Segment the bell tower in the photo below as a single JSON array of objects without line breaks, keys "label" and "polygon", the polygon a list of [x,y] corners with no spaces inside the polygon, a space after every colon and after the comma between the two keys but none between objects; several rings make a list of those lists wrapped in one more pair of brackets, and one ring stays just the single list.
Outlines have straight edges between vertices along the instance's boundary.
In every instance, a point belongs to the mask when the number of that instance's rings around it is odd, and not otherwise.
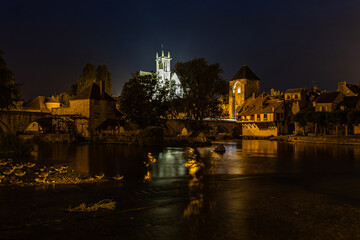
[{"label": "bell tower", "polygon": [[171,75],[170,62],[172,59],[170,56],[170,52],[169,51],[166,57],[163,50],[162,49],[161,55],[160,57],[158,53],[156,53],[156,60],[155,58],[156,64],[156,72],[160,78],[160,79],[163,83],[165,80],[169,80],[171,79]]},{"label": "bell tower", "polygon": [[236,120],[236,116],[242,105],[244,104],[245,100],[254,94],[257,96],[260,94],[260,80],[255,74],[247,65],[243,65],[240,69],[234,76],[230,82],[229,80],[229,117]]}]

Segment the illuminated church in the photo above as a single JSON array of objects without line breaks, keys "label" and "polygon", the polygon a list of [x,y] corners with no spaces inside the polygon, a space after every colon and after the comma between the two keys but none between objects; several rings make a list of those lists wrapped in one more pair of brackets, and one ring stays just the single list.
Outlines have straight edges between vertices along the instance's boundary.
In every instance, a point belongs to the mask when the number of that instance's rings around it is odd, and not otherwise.
[{"label": "illuminated church", "polygon": [[[183,90],[179,79],[176,73],[175,72],[171,72],[170,62],[172,59],[170,56],[170,52],[168,52],[167,56],[165,55],[163,49],[160,57],[158,53],[156,53],[156,60],[155,58],[156,66],[156,72],[159,78],[159,82],[162,87],[165,83],[165,82],[170,80],[174,82],[175,84],[175,92],[177,97],[182,97],[183,95]],[[140,75],[152,74],[150,72],[140,71]]]}]

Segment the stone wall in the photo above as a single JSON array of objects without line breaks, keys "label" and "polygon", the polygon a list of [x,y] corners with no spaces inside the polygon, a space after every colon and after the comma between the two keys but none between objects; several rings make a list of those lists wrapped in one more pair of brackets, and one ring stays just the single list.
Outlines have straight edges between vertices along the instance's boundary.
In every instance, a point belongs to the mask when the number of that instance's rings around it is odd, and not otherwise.
[{"label": "stone wall", "polygon": [[243,104],[247,98],[251,97],[254,92],[256,96],[260,94],[260,82],[261,81],[257,80],[237,79],[239,80],[233,80],[229,82],[229,117],[234,119],[236,114],[235,112],[237,108]]},{"label": "stone wall", "polygon": [[116,102],[114,101],[100,100],[91,99],[90,102],[90,110],[89,125],[91,129],[94,129],[106,120],[109,119],[116,119]]},{"label": "stone wall", "polygon": [[259,129],[258,125],[256,124],[243,124],[242,127],[242,135],[245,136],[259,136],[263,137],[268,136],[278,136],[278,127],[276,126],[269,126],[268,128],[264,129]]},{"label": "stone wall", "polygon": [[34,121],[38,119],[47,117],[51,116],[51,113],[45,113],[38,111],[13,111],[11,110],[7,111],[3,110],[5,111],[0,111],[0,132],[14,132],[12,133],[22,132]]}]

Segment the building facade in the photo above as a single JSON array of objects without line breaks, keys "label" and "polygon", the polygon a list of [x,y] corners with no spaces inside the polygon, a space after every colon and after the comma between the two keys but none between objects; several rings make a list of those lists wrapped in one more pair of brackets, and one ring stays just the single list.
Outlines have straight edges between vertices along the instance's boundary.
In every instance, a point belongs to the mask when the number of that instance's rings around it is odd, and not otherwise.
[{"label": "building facade", "polygon": [[237,122],[242,123],[242,136],[275,136],[287,133],[286,116],[285,101],[280,98],[272,96],[269,94],[262,94],[255,98],[255,92],[252,97],[248,98],[242,106],[237,115]]},{"label": "building facade", "polygon": [[[176,96],[180,98],[183,97],[183,89],[179,79],[176,73],[171,71],[171,62],[172,58],[170,56],[170,51],[166,56],[163,50],[160,56],[157,52],[155,60],[156,64],[156,73],[159,79],[159,83],[162,88],[166,82],[171,81],[175,86],[175,92]],[[144,75],[151,74],[151,72],[141,71],[140,70],[140,75]]]},{"label": "building facade", "polygon": [[116,105],[116,101],[109,95],[105,91],[104,82],[100,82],[100,87],[95,82],[86,88],[70,100],[70,106],[56,109],[55,114],[60,115],[64,115],[81,116],[87,119],[85,126],[80,126],[82,131],[86,131],[92,133],[97,127],[108,119],[118,119]]},{"label": "building facade", "polygon": [[260,94],[260,80],[247,65],[243,65],[238,72],[237,72],[229,83],[229,108],[228,106],[229,114],[230,119],[236,119],[236,115],[240,108],[245,102],[245,100],[254,94],[257,96]]}]

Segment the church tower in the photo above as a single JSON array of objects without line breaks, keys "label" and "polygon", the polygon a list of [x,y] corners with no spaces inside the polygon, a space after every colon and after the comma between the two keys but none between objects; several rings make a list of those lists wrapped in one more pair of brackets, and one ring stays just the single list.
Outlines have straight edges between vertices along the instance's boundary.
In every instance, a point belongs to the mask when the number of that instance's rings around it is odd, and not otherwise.
[{"label": "church tower", "polygon": [[235,120],[237,112],[241,109],[239,108],[244,104],[245,100],[254,94],[257,96],[260,94],[260,80],[255,74],[247,65],[243,65],[240,69],[234,76],[230,82],[229,80],[229,117]]},{"label": "church tower", "polygon": [[171,79],[171,75],[170,62],[172,59],[170,56],[170,52],[169,51],[166,57],[165,55],[163,49],[160,57],[157,52],[156,55],[156,60],[155,58],[156,64],[156,72],[160,78],[160,79],[164,84],[165,80],[169,80]]}]

